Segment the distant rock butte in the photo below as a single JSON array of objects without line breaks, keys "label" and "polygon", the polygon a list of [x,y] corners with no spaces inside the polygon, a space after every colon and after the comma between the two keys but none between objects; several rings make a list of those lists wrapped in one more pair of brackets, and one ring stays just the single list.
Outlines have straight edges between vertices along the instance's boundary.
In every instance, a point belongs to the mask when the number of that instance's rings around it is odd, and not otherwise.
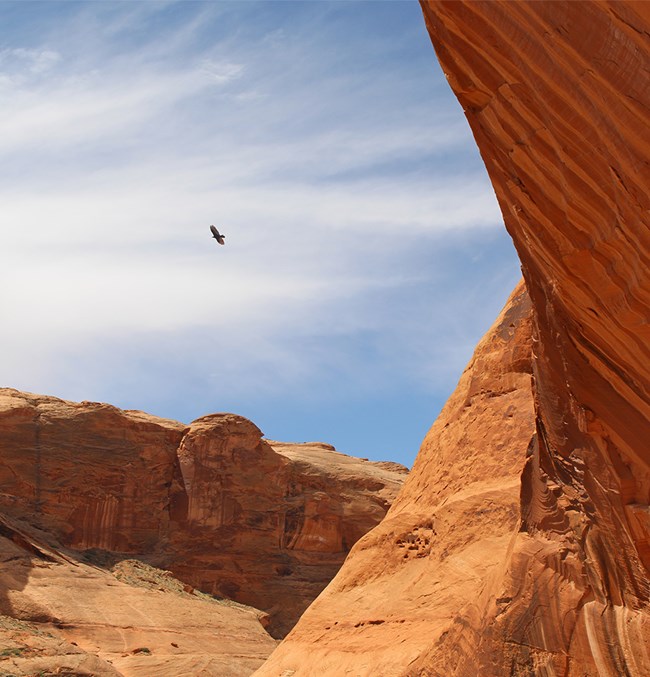
[{"label": "distant rock butte", "polygon": [[[406,485],[382,524],[358,542],[339,573],[257,675],[338,675],[454,675],[458,677],[517,675],[609,676],[650,674],[650,195],[650,79],[650,2],[447,2],[422,2],[426,23],[440,61],[470,123],[519,254],[532,306],[532,391],[522,368],[512,368],[512,345],[522,357],[531,346],[526,319],[502,346],[491,367],[482,364],[482,354],[510,324],[500,319],[480,345],[460,384],[426,439]],[[473,380],[481,396],[467,397]]]},{"label": "distant rock butte", "polygon": [[203,417],[188,426],[135,411],[123,411],[109,405],[87,402],[77,403],[0,388],[0,513],[54,549],[97,562],[115,552],[121,557],[135,557],[171,572],[192,588],[254,606],[268,613],[265,623],[273,636],[282,636],[335,574],[353,543],[381,520],[407,475],[407,468],[349,457],[322,443],[289,444],[264,441],[258,427],[239,415],[217,414]]},{"label": "distant rock butte", "polygon": [[256,426],[239,416],[218,414],[201,418],[192,424],[180,443],[176,473],[170,492],[170,530],[164,565],[200,589],[261,608],[270,614],[269,631],[275,636],[283,636],[336,573],[353,544],[382,519],[403,483],[408,470],[396,464],[392,467],[345,455],[324,444],[290,444],[263,441]]}]

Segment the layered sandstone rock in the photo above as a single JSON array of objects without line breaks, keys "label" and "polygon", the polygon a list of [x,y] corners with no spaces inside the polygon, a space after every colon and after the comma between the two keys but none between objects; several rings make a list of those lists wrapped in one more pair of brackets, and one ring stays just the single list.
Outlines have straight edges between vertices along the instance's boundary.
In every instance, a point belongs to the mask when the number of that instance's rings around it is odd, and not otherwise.
[{"label": "layered sandstone rock", "polygon": [[[336,578],[317,599],[257,675],[381,675],[385,677],[403,674],[433,647],[457,642],[475,643],[488,617],[498,613],[495,601],[506,571],[505,563],[519,528],[520,477],[534,430],[533,400],[531,390],[531,327],[529,298],[521,284],[490,331],[478,346],[455,391],[426,438],[405,486],[382,523],[357,543]],[[449,671],[450,651],[441,666]]]},{"label": "layered sandstone rock", "polygon": [[136,561],[121,561],[113,575],[105,569],[80,562],[40,543],[27,532],[16,528],[10,521],[3,520],[0,527],[0,674],[23,675],[69,674],[108,677],[123,675],[149,677],[156,676],[212,675],[219,677],[246,677],[262,664],[276,643],[262,627],[262,612],[230,602],[220,602],[195,592],[190,592],[168,572],[158,570]]},{"label": "layered sandstone rock", "polygon": [[650,4],[637,2],[445,3],[424,4],[426,22],[445,72],[466,113],[496,191],[506,224],[520,255],[524,275],[535,311],[535,352],[536,446],[522,479],[523,530],[513,555],[508,603],[482,651],[483,670],[497,673],[511,665],[566,674],[650,674],[650,508],[650,207],[648,158],[650,154]]},{"label": "layered sandstone rock", "polygon": [[51,544],[89,553],[92,558],[103,551],[141,558],[175,573],[188,584],[205,592],[259,607],[270,614],[269,631],[276,637],[284,634],[337,571],[353,543],[381,520],[403,481],[407,469],[348,457],[323,444],[289,445],[265,442],[259,429],[247,419],[229,413],[206,416],[188,426],[144,414],[95,403],[76,403],[4,389],[0,391],[0,511],[39,530]]},{"label": "layered sandstone rock", "polygon": [[172,498],[172,530],[169,551],[175,555],[164,557],[164,562],[183,579],[204,590],[262,608],[270,613],[270,631],[275,637],[286,634],[309,604],[333,577],[352,545],[373,526],[380,522],[401,485],[407,471],[401,466],[390,467],[337,453],[331,446],[316,443],[299,445],[262,441],[260,432],[252,423],[234,415],[215,415],[196,420],[183,439],[178,456],[182,480]]},{"label": "layered sandstone rock", "polygon": [[99,548],[129,553],[151,550],[169,528],[169,487],[172,481],[176,452],[185,430],[185,425],[138,412],[125,412],[109,405],[89,402],[77,403],[0,388],[0,511],[15,518],[24,519],[75,549]]},{"label": "layered sandstone rock", "polygon": [[[528,421],[511,440],[514,456],[495,454],[492,413],[477,408],[475,425],[454,433],[468,372],[429,435],[404,490],[383,523],[356,546],[340,573],[258,674],[306,675],[319,664],[325,674],[392,675],[650,675],[650,508],[650,331],[649,124],[650,4],[637,2],[482,2],[423,2],[425,20],[442,66],[467,115],[493,183],[508,229],[516,244],[533,307],[533,390],[521,382],[517,416],[528,414]],[[488,498],[438,526],[441,514],[475,495],[477,482],[498,486],[500,499]],[[523,453],[534,427],[530,413],[534,396],[535,428],[524,467]],[[475,379],[491,378],[475,361]]]}]

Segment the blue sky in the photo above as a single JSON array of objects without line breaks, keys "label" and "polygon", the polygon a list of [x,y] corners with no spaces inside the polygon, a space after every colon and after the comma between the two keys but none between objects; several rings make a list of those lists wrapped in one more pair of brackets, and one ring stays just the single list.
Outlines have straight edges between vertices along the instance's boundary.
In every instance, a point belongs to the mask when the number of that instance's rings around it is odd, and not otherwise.
[{"label": "blue sky", "polygon": [[[417,2],[48,2],[0,2],[0,312],[4,322],[0,348],[0,382],[7,386],[71,399],[104,401],[188,422],[211,411],[232,411],[251,418],[269,438],[287,441],[325,440],[348,454],[411,464],[425,434],[456,383],[479,338],[491,324],[519,276],[518,263],[468,125],[439,68]],[[209,238],[211,222],[227,235],[225,248]]]}]

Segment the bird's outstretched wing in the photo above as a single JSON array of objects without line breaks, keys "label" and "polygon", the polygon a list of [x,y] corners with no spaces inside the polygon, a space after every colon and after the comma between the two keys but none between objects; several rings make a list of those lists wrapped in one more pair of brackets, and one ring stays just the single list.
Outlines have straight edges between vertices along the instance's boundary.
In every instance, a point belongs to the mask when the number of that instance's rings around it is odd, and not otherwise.
[{"label": "bird's outstretched wing", "polygon": [[213,236],[220,245],[225,245],[225,235],[220,234],[218,230],[214,225],[210,225],[210,232],[211,230]]}]

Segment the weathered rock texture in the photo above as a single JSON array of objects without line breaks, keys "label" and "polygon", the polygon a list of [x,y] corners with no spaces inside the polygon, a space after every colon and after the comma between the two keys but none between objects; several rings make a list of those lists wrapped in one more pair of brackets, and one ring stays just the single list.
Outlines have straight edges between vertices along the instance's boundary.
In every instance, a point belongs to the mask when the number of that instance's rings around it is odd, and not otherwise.
[{"label": "weathered rock texture", "polygon": [[323,444],[287,445],[263,441],[259,429],[247,419],[231,414],[217,414],[200,418],[189,426],[103,404],[71,402],[0,388],[0,512],[36,527],[53,545],[91,553],[102,551],[137,557],[171,571],[188,584],[202,591],[259,607],[270,614],[269,632],[281,637],[335,574],[353,543],[381,520],[405,478],[407,469],[348,457]]},{"label": "weathered rock texture", "polygon": [[246,677],[261,665],[276,644],[260,623],[262,612],[227,601],[220,602],[190,590],[167,573],[135,561],[122,561],[112,572],[67,557],[42,544],[4,519],[0,527],[0,675],[92,675],[104,677],[127,675],[135,677],[205,675],[220,677]]},{"label": "weathered rock texture", "polygon": [[270,614],[269,630],[275,636],[283,636],[336,573],[353,544],[371,528],[380,522],[402,485],[407,469],[396,464],[375,463],[347,456],[324,444],[286,444],[262,441],[259,429],[248,421],[235,415],[213,415],[196,420],[183,439],[178,452],[179,472],[171,494],[172,526],[167,550],[176,556],[163,558],[163,563],[183,579],[203,590],[261,608]]},{"label": "weathered rock texture", "polygon": [[495,188],[506,223],[516,245],[535,312],[535,352],[536,446],[522,479],[523,528],[512,563],[511,602],[500,617],[485,650],[485,671],[520,665],[573,674],[650,674],[650,509],[650,180],[650,4],[638,2],[441,3],[424,4],[428,28],[444,69],[466,113]]},{"label": "weathered rock texture", "polygon": [[[405,674],[431,649],[447,643],[452,648],[460,636],[470,646],[489,618],[503,608],[495,603],[506,572],[506,561],[520,525],[520,477],[534,429],[533,399],[531,389],[531,334],[530,303],[522,283],[513,294],[504,311],[477,348],[456,389],[427,436],[400,495],[382,523],[358,542],[335,579],[303,615],[300,622],[256,675],[340,675],[347,674],[388,677]],[[445,650],[440,675],[452,674],[455,649]]]},{"label": "weathered rock texture", "polygon": [[[319,664],[323,674],[500,676],[505,675],[649,675],[650,671],[650,198],[650,2],[423,2],[426,24],[445,72],[466,113],[497,194],[506,224],[515,242],[532,303],[533,389],[524,382],[521,368],[512,370],[509,347],[494,361],[502,367],[481,365],[484,341],[450,401],[426,439],[408,482],[383,523],[358,543],[343,568],[258,675],[312,675]],[[506,427],[501,370],[520,375],[509,395],[518,426]],[[472,379],[498,394],[490,403],[464,396]],[[489,346],[503,327],[502,318],[486,339]],[[530,343],[519,328],[522,355]],[[477,487],[492,486],[492,494],[478,492]]]}]

